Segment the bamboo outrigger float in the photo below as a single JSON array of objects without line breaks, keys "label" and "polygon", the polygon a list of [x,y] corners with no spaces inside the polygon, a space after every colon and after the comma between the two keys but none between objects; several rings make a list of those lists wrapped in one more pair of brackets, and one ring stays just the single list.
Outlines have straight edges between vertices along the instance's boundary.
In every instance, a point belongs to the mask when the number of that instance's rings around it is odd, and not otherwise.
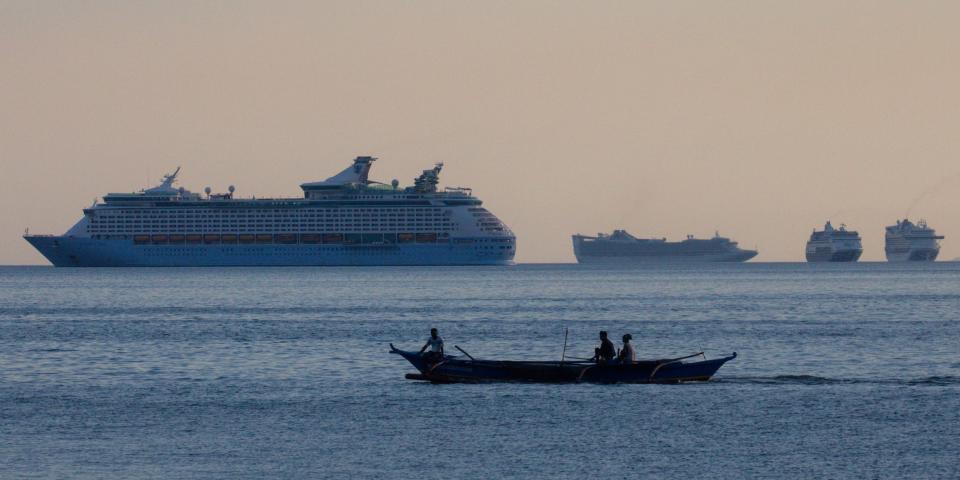
[{"label": "bamboo outrigger float", "polygon": [[703,355],[703,352],[679,358],[638,361],[630,364],[603,364],[592,361],[579,360],[573,361],[512,361],[475,359],[457,346],[465,357],[446,355],[438,362],[429,362],[418,352],[399,350],[390,343],[391,353],[400,355],[414,366],[420,373],[406,375],[407,379],[428,381],[436,383],[491,382],[513,381],[518,382],[562,383],[676,383],[709,380],[725,362],[736,358],[736,353],[721,358],[691,362],[683,361]]}]

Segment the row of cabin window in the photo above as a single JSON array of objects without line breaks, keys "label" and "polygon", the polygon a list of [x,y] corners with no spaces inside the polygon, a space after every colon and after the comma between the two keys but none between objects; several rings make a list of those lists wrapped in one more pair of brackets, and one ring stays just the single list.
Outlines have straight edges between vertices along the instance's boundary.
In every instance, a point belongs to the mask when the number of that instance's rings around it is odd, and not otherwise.
[{"label": "row of cabin window", "polygon": [[151,211],[147,212],[125,211],[98,211],[95,215],[104,216],[125,216],[148,217],[160,215],[164,216],[191,217],[207,215],[212,216],[247,216],[294,217],[306,215],[313,216],[327,216],[336,215],[340,216],[357,215],[413,215],[417,216],[430,215],[446,215],[443,210],[418,210],[404,209],[382,210],[369,209],[351,210],[337,210],[315,211],[306,211],[295,213],[286,212],[254,211],[241,212],[223,211]]},{"label": "row of cabin window", "polygon": [[[198,215],[182,214],[172,214],[124,215],[117,213],[99,213],[95,216],[101,217],[126,218],[132,217],[137,218],[222,218],[233,218],[237,217],[260,218],[300,218],[307,217],[311,218],[326,217],[339,217],[376,216],[381,217],[385,216],[392,217],[425,217],[427,216],[438,217],[448,216],[441,213],[418,213],[406,212],[388,213],[342,212],[344,213],[304,214],[297,215],[281,214],[238,214],[224,213],[216,215],[212,214],[202,214]],[[493,214],[474,214],[474,216],[488,216]]]},{"label": "row of cabin window", "polygon": [[[192,227],[147,226],[138,228],[131,227],[119,228],[100,228],[92,227],[87,229],[87,233],[129,233],[145,231],[150,232],[161,232],[165,231],[184,232],[207,231],[220,231],[237,232],[242,231],[269,232],[278,230],[299,231],[314,231],[320,229],[325,229],[324,227],[308,228],[285,227],[279,226],[233,227],[208,226],[204,227],[196,226]],[[365,232],[382,231],[384,227],[378,226],[359,227],[355,226],[347,226],[328,230],[338,232],[361,231]],[[403,226],[395,231],[414,231],[418,232],[427,231],[455,231],[459,229],[440,228],[429,226]]]}]

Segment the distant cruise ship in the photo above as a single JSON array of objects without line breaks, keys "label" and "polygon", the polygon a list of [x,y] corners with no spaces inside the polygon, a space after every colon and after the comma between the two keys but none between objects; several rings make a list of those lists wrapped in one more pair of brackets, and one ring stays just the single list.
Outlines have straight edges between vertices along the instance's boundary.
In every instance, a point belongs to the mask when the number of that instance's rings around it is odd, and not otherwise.
[{"label": "distant cruise ship", "polygon": [[664,239],[639,239],[622,230],[614,230],[612,234],[599,234],[595,237],[580,235],[573,235],[574,253],[579,263],[602,263],[613,264],[667,262],[744,262],[756,256],[758,252],[754,250],[745,250],[738,247],[738,243],[717,235],[709,239],[697,239],[691,236],[681,242],[668,242]]},{"label": "distant cruise ship", "polygon": [[466,188],[437,189],[442,163],[422,173],[410,187],[401,188],[395,179],[390,186],[367,179],[374,157],[357,157],[351,166],[324,181],[302,184],[303,198],[237,199],[231,186],[228,193],[212,194],[209,186],[203,195],[172,186],[180,169],[163,177],[161,185],[133,193],[111,193],[84,211],[82,219],[61,236],[25,235],[25,239],[56,266],[231,266],[316,265],[512,265],[515,254],[515,235]]},{"label": "distant cruise ship", "polygon": [[807,262],[856,262],[860,257],[863,251],[860,237],[857,231],[848,231],[842,223],[839,229],[834,229],[830,221],[825,224],[823,231],[813,231],[806,245],[805,253]]},{"label": "distant cruise ship", "polygon": [[938,257],[940,246],[938,241],[945,237],[936,235],[935,230],[928,227],[925,220],[921,220],[914,224],[907,219],[886,227],[885,244],[886,259],[891,262],[914,261],[933,261]]}]

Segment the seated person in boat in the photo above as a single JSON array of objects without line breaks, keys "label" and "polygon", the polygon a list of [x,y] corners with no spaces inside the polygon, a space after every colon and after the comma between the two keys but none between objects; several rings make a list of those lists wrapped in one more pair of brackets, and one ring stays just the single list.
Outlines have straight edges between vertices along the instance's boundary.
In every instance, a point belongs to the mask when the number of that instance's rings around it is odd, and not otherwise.
[{"label": "seated person in boat", "polygon": [[427,352],[424,356],[427,361],[432,362],[438,362],[442,360],[444,355],[444,346],[443,339],[438,334],[438,330],[435,328],[431,328],[430,332],[430,336],[423,347],[421,349],[419,353],[424,354],[424,351],[429,347],[431,352]]},{"label": "seated person in boat", "polygon": [[595,361],[598,363],[610,363],[616,356],[616,351],[613,343],[608,338],[606,331],[600,331],[599,334],[601,342],[600,347],[595,349],[595,355],[591,360]]},{"label": "seated person in boat", "polygon": [[622,336],[623,342],[623,348],[619,351],[618,358],[619,363],[624,364],[632,364],[636,362],[636,355],[635,351],[631,342],[632,338],[632,334],[626,334]]}]

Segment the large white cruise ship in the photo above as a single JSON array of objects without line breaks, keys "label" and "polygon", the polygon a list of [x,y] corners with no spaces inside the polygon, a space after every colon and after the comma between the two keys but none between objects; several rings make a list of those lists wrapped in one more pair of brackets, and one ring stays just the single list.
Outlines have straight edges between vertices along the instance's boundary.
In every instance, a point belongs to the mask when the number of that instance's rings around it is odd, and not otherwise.
[{"label": "large white cruise ship", "polygon": [[935,230],[928,227],[925,220],[920,220],[915,224],[905,219],[886,227],[885,242],[885,251],[887,260],[891,262],[914,261],[933,261],[938,257],[940,246],[938,241],[945,237],[936,235]]},{"label": "large white cruise ship", "polygon": [[442,163],[416,177],[413,186],[401,188],[396,180],[389,185],[367,179],[374,157],[357,157],[351,166],[324,181],[302,184],[303,198],[235,198],[232,185],[227,193],[213,194],[208,187],[203,195],[173,186],[180,169],[164,177],[159,186],[132,193],[109,193],[101,202],[83,210],[83,217],[63,235],[25,235],[25,239],[55,266],[231,266],[336,265],[512,265],[515,254],[515,235],[466,188],[437,189]]},{"label": "large white cruise ship", "polygon": [[835,229],[828,220],[822,231],[813,231],[806,245],[805,254],[807,262],[856,262],[860,257],[863,251],[861,239],[857,231],[848,231],[842,223],[839,229]]}]

